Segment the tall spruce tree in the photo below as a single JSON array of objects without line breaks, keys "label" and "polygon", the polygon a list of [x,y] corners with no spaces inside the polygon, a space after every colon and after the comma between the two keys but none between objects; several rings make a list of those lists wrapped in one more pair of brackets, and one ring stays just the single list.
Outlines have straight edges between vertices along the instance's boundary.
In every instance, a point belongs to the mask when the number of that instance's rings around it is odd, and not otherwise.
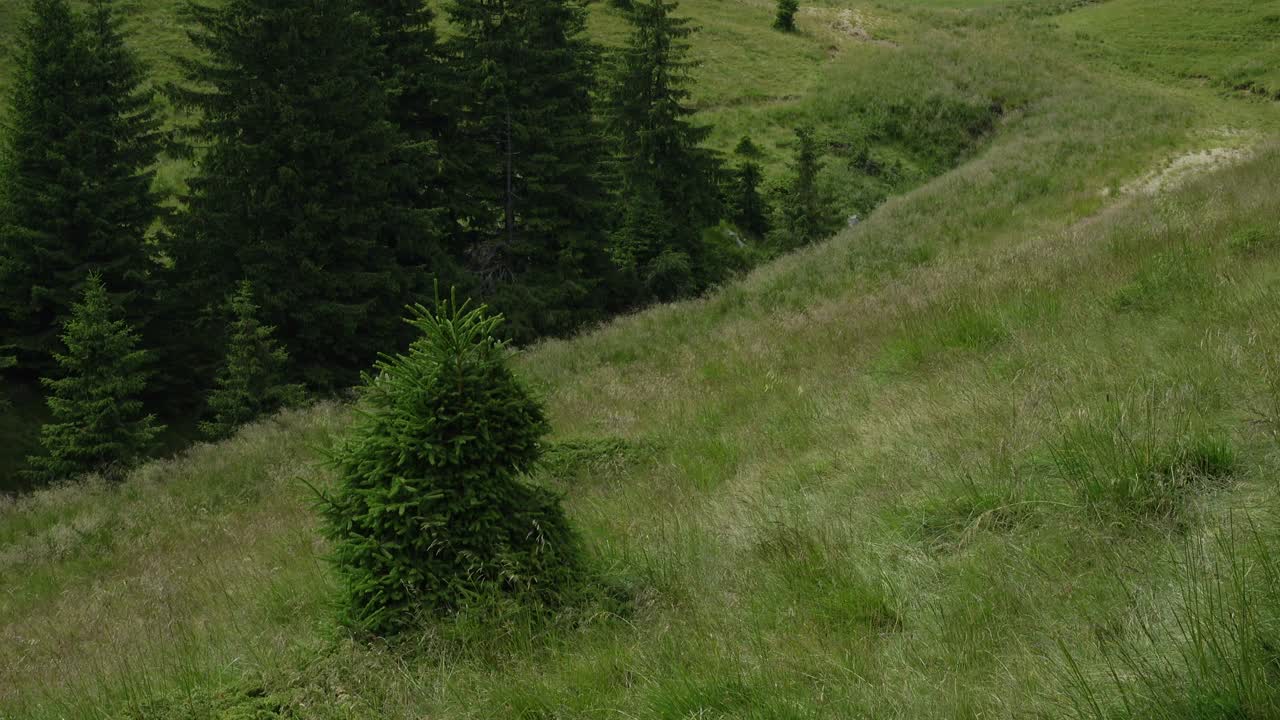
[{"label": "tall spruce tree", "polygon": [[147,453],[162,428],[144,409],[140,397],[147,383],[147,353],[137,348],[137,337],[127,323],[119,317],[99,274],[91,274],[83,285],[82,301],[74,305],[61,337],[66,352],[56,354],[59,377],[42,379],[49,393],[47,401],[53,420],[42,429],[41,442],[46,454],[29,458],[33,476],[48,482],[94,471],[117,475]]},{"label": "tall spruce tree", "polygon": [[[694,110],[688,106],[690,61],[687,39],[693,31],[687,19],[674,16],[678,3],[667,0],[638,0],[628,16],[633,28],[627,46],[620,51],[610,91],[609,125],[616,144],[618,192],[623,208],[621,222],[612,242],[615,259],[648,286],[649,294],[666,295],[673,288],[696,290],[717,279],[720,269],[709,267],[701,230],[717,221],[720,209],[717,188],[718,158],[702,146],[711,129],[691,123]],[[691,276],[674,279],[670,273],[686,267]]]},{"label": "tall spruce tree", "polygon": [[601,179],[602,130],[594,119],[591,95],[595,80],[595,50],[585,37],[586,10],[583,0],[454,0],[448,11],[457,33],[449,45],[466,89],[461,111],[465,142],[457,148],[471,160],[459,181],[478,202],[467,225],[473,229],[471,264],[493,302],[509,319],[508,331],[519,339],[566,331],[600,316],[606,302],[602,280],[609,267],[606,251],[605,191]]},{"label": "tall spruce tree", "polygon": [[284,375],[289,353],[274,340],[274,328],[260,323],[251,284],[244,280],[228,302],[231,318],[224,361],[217,375],[215,388],[210,394],[207,402],[210,419],[200,423],[200,429],[208,438],[217,439],[228,437],[241,426],[263,415],[300,401],[303,396],[303,388],[286,382]]},{"label": "tall spruce tree", "polygon": [[373,65],[387,95],[389,119],[407,140],[405,161],[397,165],[404,174],[401,203],[419,212],[406,215],[412,222],[421,223],[425,230],[401,234],[418,242],[401,242],[397,249],[399,265],[420,269],[410,275],[420,282],[415,294],[428,295],[436,283],[455,284],[463,281],[461,270],[466,248],[457,220],[465,215],[472,201],[451,178],[457,174],[459,152],[445,153],[445,148],[458,147],[457,106],[460,92],[453,67],[448,63],[434,26],[435,14],[424,0],[361,0],[360,7],[372,24],[376,47]]},{"label": "tall spruce tree", "polygon": [[778,208],[778,220],[773,237],[775,243],[784,249],[790,249],[815,242],[834,232],[838,227],[836,214],[829,199],[819,185],[818,178],[821,167],[818,144],[812,129],[807,127],[796,128],[797,144],[793,178],[783,192]]},{"label": "tall spruce tree", "polygon": [[[16,366],[17,362],[16,357],[9,355],[0,355],[0,371],[8,370]],[[10,403],[8,397],[0,390],[0,410],[7,409]],[[0,375],[0,380],[3,380],[3,375]]]},{"label": "tall spruce tree", "polygon": [[93,0],[84,18],[74,16],[66,0],[32,0],[21,33],[9,149],[9,171],[4,179],[0,234],[0,333],[17,349],[21,363],[32,370],[48,370],[57,346],[57,328],[64,324],[90,270],[100,273],[113,294],[111,302],[126,309],[128,318],[136,323],[143,317],[142,296],[147,289],[152,265],[144,236],[161,211],[151,188],[154,163],[159,150],[158,127],[144,68],[126,45],[111,0]]},{"label": "tall spruce tree", "polygon": [[[421,263],[402,264],[402,250],[419,259],[431,238],[431,211],[405,200],[414,190],[415,143],[392,122],[377,31],[352,0],[232,0],[216,7],[188,5],[187,12],[199,58],[182,62],[190,87],[174,90],[175,97],[201,115],[193,139],[203,146],[187,202],[189,208],[172,247],[178,291],[172,299],[170,324],[189,323],[194,316],[212,324],[224,289],[246,278],[259,294],[264,322],[277,327],[282,341],[291,348],[294,375],[318,387],[339,387],[353,382],[380,350],[392,350],[409,339],[399,314],[420,286]],[[195,356],[217,357],[215,347],[193,348]]]}]

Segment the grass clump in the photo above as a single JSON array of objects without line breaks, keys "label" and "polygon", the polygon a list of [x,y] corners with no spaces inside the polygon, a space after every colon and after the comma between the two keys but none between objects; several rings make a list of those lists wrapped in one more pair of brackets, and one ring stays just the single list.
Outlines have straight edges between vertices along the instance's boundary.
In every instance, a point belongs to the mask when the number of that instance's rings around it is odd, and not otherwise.
[{"label": "grass clump", "polygon": [[551,444],[547,447],[540,464],[545,474],[558,481],[591,483],[619,478],[638,463],[651,458],[655,449],[647,444],[615,437],[573,439]]},{"label": "grass clump", "polygon": [[1117,290],[1111,299],[1111,305],[1117,312],[1135,312],[1158,313],[1176,305],[1176,301],[1185,298],[1194,298],[1203,293],[1208,283],[1204,268],[1208,262],[1207,254],[1200,250],[1183,249],[1159,254],[1148,264],[1142,267],[1131,282]]},{"label": "grass clump", "polygon": [[959,352],[989,352],[1009,340],[1012,334],[1005,319],[997,312],[976,302],[965,300],[954,303],[939,304],[920,316],[909,319],[899,337],[885,346],[880,363],[881,369],[890,371],[913,370],[937,356]]},{"label": "grass clump", "polygon": [[1246,227],[1232,234],[1229,240],[1229,246],[1233,253],[1245,256],[1257,255],[1274,248],[1280,240],[1280,229],[1267,227],[1261,224]]},{"label": "grass clump", "polygon": [[1161,417],[1149,395],[1144,403],[1124,402],[1109,405],[1099,416],[1085,415],[1078,419],[1052,449],[1052,462],[1057,472],[1085,507],[1099,513],[1156,519],[1177,517],[1193,494],[1204,487],[1222,483],[1234,473],[1237,463],[1235,450],[1227,439],[1191,425],[1187,418],[1171,423]]},{"label": "grass clump", "polygon": [[932,550],[941,552],[959,549],[983,532],[1008,533],[1031,520],[1034,512],[1045,501],[1028,496],[1022,477],[1010,476],[985,481],[972,474],[967,473],[945,480],[932,494],[904,513],[904,528],[913,539],[918,539]]},{"label": "grass clump", "polygon": [[[1143,611],[1131,619],[1131,630],[1122,638],[1101,648],[1105,673],[1095,676],[1084,673],[1075,652],[1065,651],[1071,682],[1070,701],[1075,717],[1104,720],[1248,720],[1280,716],[1280,560],[1276,553],[1274,531],[1265,531],[1249,520],[1242,529],[1232,522],[1214,531],[1208,540],[1188,541],[1176,558],[1177,598],[1170,611]],[[1138,600],[1133,588],[1126,588],[1133,602]]]},{"label": "grass clump", "polygon": [[179,693],[150,700],[142,704],[126,715],[129,720],[278,720],[299,717],[291,708],[288,700],[261,687],[249,684],[214,690],[199,690],[188,693]]},{"label": "grass clump", "polygon": [[537,463],[548,426],[542,406],[507,367],[505,348],[493,335],[503,318],[453,302],[441,302],[434,311],[418,306],[411,321],[424,335],[405,353],[379,361],[376,375],[366,376],[365,409],[331,459],[340,483],[324,506],[327,535],[334,543],[334,559],[347,591],[347,619],[356,626],[378,634],[393,634],[421,613],[443,615],[509,598],[553,606],[580,568],[578,544],[555,495],[521,479]]}]

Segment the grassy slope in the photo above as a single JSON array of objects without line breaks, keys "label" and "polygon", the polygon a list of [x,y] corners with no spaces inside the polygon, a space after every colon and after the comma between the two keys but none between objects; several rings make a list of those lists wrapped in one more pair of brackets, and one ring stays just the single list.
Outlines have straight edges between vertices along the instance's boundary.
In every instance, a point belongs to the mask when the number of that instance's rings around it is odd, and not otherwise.
[{"label": "grassy slope", "polygon": [[[1276,438],[1280,273],[1277,108],[1078,59],[1072,34],[1020,15],[927,11],[866,8],[895,26],[892,61],[823,70],[833,114],[852,88],[909,87],[926,67],[944,81],[1015,101],[991,142],[964,166],[884,206],[856,230],[772,264],[706,298],[629,316],[573,341],[547,343],[521,354],[520,369],[547,397],[559,439],[621,439],[543,479],[565,490],[570,513],[612,581],[630,587],[635,607],[620,617],[592,612],[538,629],[511,617],[496,630],[468,625],[431,626],[411,648],[369,648],[346,641],[331,626],[332,587],[304,483],[332,481],[313,461],[347,421],[336,404],[281,416],[226,442],[145,467],[119,488],[91,484],[51,489],[0,510],[0,656],[0,716],[218,717],[219,709],[291,710],[297,717],[609,717],[910,718],[1095,716],[1078,679],[1091,680],[1101,709],[1117,697],[1105,684],[1118,647],[1173,661],[1176,676],[1152,688],[1129,717],[1209,717],[1210,708],[1179,710],[1169,702],[1224,697],[1218,716],[1230,716],[1231,678],[1258,697],[1237,716],[1270,717],[1279,709],[1257,687],[1273,681],[1244,657],[1231,677],[1180,672],[1180,638],[1162,633],[1187,600],[1189,567],[1168,561],[1190,542],[1187,566],[1220,561],[1224,548],[1211,543],[1228,517],[1266,517],[1275,506]],[[1175,183],[1148,182],[1190,150],[1261,147],[1249,159]],[[1194,488],[1164,487],[1119,496],[1114,479],[1162,477],[1191,448]],[[1275,577],[1239,572],[1273,594]],[[1239,563],[1275,570],[1244,548]],[[880,59],[881,45],[849,50]],[[1140,501],[1165,500],[1158,513]]]},{"label": "grassy slope", "polygon": [[1073,32],[1085,49],[1124,67],[1166,73],[1172,76],[1205,81],[1215,85],[1250,91],[1280,99],[1280,66],[1274,61],[1280,50],[1280,0],[1218,0],[1184,8],[1179,12],[1164,12],[1165,4],[1159,0],[1111,0],[1070,16],[1063,23],[1063,27]]}]

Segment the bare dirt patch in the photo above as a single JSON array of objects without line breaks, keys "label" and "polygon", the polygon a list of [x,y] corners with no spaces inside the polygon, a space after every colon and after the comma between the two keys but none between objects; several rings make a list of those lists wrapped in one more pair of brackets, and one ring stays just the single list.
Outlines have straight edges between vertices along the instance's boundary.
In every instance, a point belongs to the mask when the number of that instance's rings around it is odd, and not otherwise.
[{"label": "bare dirt patch", "polygon": [[897,47],[896,43],[883,39],[875,38],[869,29],[867,19],[860,10],[850,9],[842,9],[836,14],[831,26],[835,31],[859,41],[889,47]]},{"label": "bare dirt patch", "polygon": [[1156,195],[1179,187],[1199,175],[1221,167],[1237,163],[1249,157],[1252,152],[1246,148],[1231,148],[1223,147],[1188,153],[1174,158],[1165,165],[1130,183],[1121,188],[1121,195]]}]

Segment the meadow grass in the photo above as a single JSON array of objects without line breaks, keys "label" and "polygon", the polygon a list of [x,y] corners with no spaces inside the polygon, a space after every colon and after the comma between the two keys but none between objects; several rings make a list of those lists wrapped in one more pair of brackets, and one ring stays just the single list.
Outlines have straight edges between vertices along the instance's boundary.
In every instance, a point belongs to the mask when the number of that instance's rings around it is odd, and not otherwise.
[{"label": "meadow grass", "polygon": [[1280,68],[1275,61],[1280,48],[1280,3],[1275,0],[1212,0],[1167,11],[1167,4],[1158,0],[1110,0],[1064,17],[1060,23],[1063,30],[1077,40],[1082,50],[1129,69],[1162,73],[1192,81],[1202,81],[1221,88],[1249,92],[1280,100]]},{"label": "meadow grass", "polygon": [[[1277,438],[1280,434],[1280,155],[1274,106],[1096,62],[1042,18],[1000,12],[1016,3],[959,11],[893,3],[900,66],[869,63],[858,73],[828,68],[830,115],[900,79],[1008,101],[1008,109],[958,167],[882,205],[857,228],[760,268],[704,297],[620,318],[581,336],[520,350],[515,365],[548,402],[556,441],[537,480],[565,493],[568,515],[582,531],[602,593],[548,621],[506,607],[434,622],[398,644],[356,643],[334,625],[334,578],[324,562],[311,489],[333,482],[317,459],[346,425],[349,409],[335,402],[281,414],[226,441],[143,467],[117,486],[92,480],[43,490],[0,507],[0,717],[645,718],[1269,717],[1280,704],[1274,661]],[[1176,160],[1207,149],[1233,150],[1187,173]]]}]

